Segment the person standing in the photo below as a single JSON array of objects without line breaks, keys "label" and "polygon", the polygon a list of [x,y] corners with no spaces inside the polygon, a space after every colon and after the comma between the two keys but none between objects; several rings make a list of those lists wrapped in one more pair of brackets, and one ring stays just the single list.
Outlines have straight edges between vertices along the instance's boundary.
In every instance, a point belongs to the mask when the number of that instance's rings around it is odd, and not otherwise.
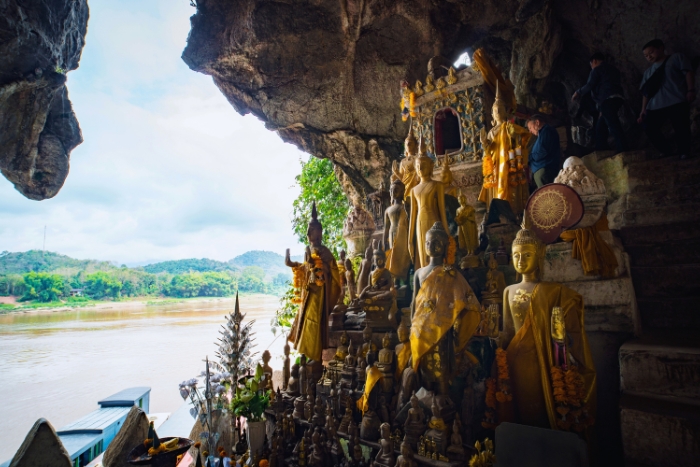
[{"label": "person standing", "polygon": [[589,93],[596,105],[599,115],[595,128],[595,151],[608,149],[607,139],[610,132],[613,135],[617,152],[624,152],[627,148],[627,143],[623,128],[618,115],[619,109],[624,105],[624,100],[619,71],[611,64],[606,61],[603,53],[596,53],[591,56],[589,63],[591,68],[587,83],[573,94],[572,101],[576,101],[581,97]]},{"label": "person standing", "polygon": [[666,55],[664,43],[658,38],[646,43],[642,49],[644,56],[652,65],[645,71],[640,87],[643,95],[642,109],[637,122],[644,124],[647,134],[652,144],[663,154],[672,154],[672,149],[670,145],[665,139],[661,130],[664,123],[669,120],[675,132],[676,148],[676,153],[683,158],[690,155],[691,145],[690,118],[690,104],[696,99],[696,91],[694,86],[695,76],[690,62],[686,56],[680,53]]},{"label": "person standing", "polygon": [[547,184],[553,183],[560,169],[561,157],[560,141],[558,132],[552,127],[546,123],[544,117],[539,114],[534,114],[527,121],[528,130],[538,137],[532,148],[528,163],[535,182],[538,188]]}]

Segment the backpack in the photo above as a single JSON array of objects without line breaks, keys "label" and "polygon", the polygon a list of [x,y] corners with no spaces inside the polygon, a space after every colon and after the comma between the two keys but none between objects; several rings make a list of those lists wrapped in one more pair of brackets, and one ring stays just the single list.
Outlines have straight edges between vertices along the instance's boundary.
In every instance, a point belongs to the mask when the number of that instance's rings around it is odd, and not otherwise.
[{"label": "backpack", "polygon": [[661,87],[663,83],[665,75],[665,67],[668,60],[671,56],[667,56],[661,66],[655,70],[642,86],[641,91],[643,95],[648,99],[653,98],[657,94]]}]

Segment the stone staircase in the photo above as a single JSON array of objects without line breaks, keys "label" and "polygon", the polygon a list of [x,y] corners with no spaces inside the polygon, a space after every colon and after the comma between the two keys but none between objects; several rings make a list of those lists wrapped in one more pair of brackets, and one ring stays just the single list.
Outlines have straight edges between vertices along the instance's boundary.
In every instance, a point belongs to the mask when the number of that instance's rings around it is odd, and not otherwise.
[{"label": "stone staircase", "polygon": [[654,158],[643,151],[604,157],[609,154],[593,154],[585,157],[586,164],[612,188],[609,199],[611,228],[617,229],[630,260],[630,269],[636,294],[642,333],[640,337],[623,344],[619,352],[621,386],[620,415],[625,461],[627,466],[662,466],[687,467],[700,465],[700,176],[700,159]]}]

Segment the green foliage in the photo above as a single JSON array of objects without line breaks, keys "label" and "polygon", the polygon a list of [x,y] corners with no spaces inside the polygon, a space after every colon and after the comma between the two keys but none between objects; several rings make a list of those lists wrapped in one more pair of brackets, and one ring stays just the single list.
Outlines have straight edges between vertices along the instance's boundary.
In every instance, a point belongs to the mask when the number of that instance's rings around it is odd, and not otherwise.
[{"label": "green foliage", "polygon": [[11,253],[7,252],[0,256],[0,274],[24,274],[28,272],[45,272],[70,273],[74,274],[82,271],[93,272],[99,270],[104,270],[104,271],[116,269],[113,265],[106,261],[86,260],[79,260],[55,253],[51,252],[44,252],[40,250],[31,250],[26,252],[15,252]]},{"label": "green foliage", "polygon": [[9,274],[5,275],[0,275],[0,296],[19,296],[24,295],[26,288],[23,277],[18,274]]},{"label": "green foliage", "polygon": [[289,333],[294,319],[299,309],[299,305],[294,302],[296,298],[295,290],[291,282],[286,282],[286,289],[280,300],[280,308],[277,309],[274,317],[271,322],[271,328],[274,335],[279,330]]},{"label": "green foliage", "polygon": [[246,417],[247,421],[263,421],[263,415],[270,402],[270,390],[259,389],[262,383],[263,373],[262,367],[258,364],[254,375],[245,378],[245,384],[236,388],[235,394],[231,402],[231,411],[238,416]]},{"label": "green foliage", "polygon": [[112,275],[104,272],[97,272],[86,276],[85,284],[85,293],[94,299],[101,299],[107,297],[115,299],[121,297],[122,282],[120,281]]},{"label": "green foliage", "polygon": [[306,233],[311,218],[312,204],[316,202],[319,220],[323,226],[323,244],[336,254],[345,247],[345,242],[342,236],[343,223],[350,207],[349,203],[334,173],[333,164],[330,160],[310,157],[307,163],[301,162],[301,174],[294,178],[302,190],[299,196],[293,203],[293,216],[292,220],[293,230],[302,244],[307,244]]},{"label": "green foliage", "polygon": [[64,282],[62,276],[55,274],[30,272],[24,275],[24,281],[26,289],[21,301],[35,300],[41,302],[51,302],[56,301],[61,297],[66,294]]},{"label": "green foliage", "polygon": [[234,271],[238,269],[228,263],[204,258],[200,259],[193,258],[181,260],[166,261],[148,265],[143,267],[143,270],[149,273],[158,274],[158,273],[181,274],[191,272],[229,271]]}]

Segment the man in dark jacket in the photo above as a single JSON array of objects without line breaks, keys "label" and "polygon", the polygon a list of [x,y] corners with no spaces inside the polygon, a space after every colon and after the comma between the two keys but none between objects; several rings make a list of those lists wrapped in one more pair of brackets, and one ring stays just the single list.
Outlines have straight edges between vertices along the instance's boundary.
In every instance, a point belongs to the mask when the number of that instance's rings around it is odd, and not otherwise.
[{"label": "man in dark jacket", "polygon": [[537,136],[537,139],[531,150],[529,158],[529,166],[535,182],[538,188],[549,183],[553,183],[560,169],[561,155],[559,135],[557,131],[549,125],[545,123],[544,117],[539,114],[535,114],[528,119],[527,124],[528,129],[532,134]]},{"label": "man in dark jacket", "polygon": [[589,93],[595,103],[600,114],[596,125],[595,150],[608,150],[607,142],[608,134],[612,133],[614,138],[617,152],[626,151],[627,143],[623,128],[619,119],[618,112],[624,103],[624,100],[619,71],[611,64],[606,61],[604,55],[600,53],[595,53],[590,60],[591,71],[587,83],[573,94],[572,102]]}]

